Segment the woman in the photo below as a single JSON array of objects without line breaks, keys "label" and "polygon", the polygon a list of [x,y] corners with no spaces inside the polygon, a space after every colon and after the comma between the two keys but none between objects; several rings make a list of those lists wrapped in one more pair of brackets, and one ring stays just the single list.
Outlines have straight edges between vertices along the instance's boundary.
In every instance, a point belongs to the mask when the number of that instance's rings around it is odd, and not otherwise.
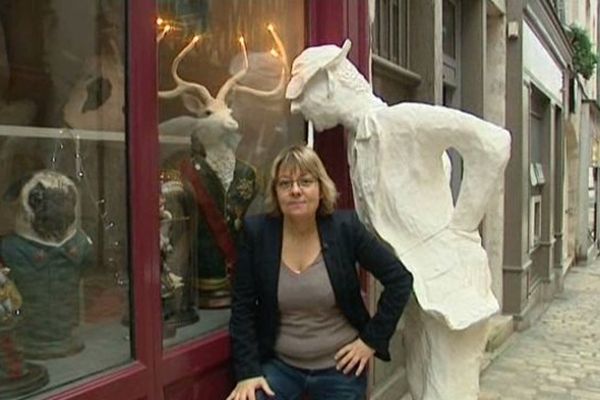
[{"label": "woman", "polygon": [[[337,191],[315,151],[303,146],[293,146],[279,153],[273,164],[267,198],[271,213],[247,218],[244,227],[244,239],[239,251],[234,283],[230,333],[232,342],[233,360],[237,384],[227,400],[250,400],[271,398],[290,400],[301,399],[304,392],[313,400],[364,399],[366,387],[365,367],[373,355],[389,362],[389,342],[411,292],[412,276],[389,250],[366,230],[354,213],[334,211]],[[375,315],[371,317],[363,304],[356,264],[371,272],[384,286]]]}]

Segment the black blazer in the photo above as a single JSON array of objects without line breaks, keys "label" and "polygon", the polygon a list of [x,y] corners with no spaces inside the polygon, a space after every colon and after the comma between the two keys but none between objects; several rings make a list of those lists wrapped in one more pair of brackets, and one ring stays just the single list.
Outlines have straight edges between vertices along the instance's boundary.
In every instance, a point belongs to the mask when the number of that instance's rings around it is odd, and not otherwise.
[{"label": "black blazer", "polygon": [[[318,217],[318,228],[324,260],[338,306],[364,342],[375,350],[375,356],[389,362],[389,341],[412,291],[412,276],[390,250],[366,230],[353,211],[339,211],[328,217]],[[230,327],[230,333],[236,379],[240,380],[263,375],[260,364],[274,355],[273,349],[278,332],[280,318],[277,295],[282,241],[282,217],[259,215],[246,218],[244,229],[244,237],[239,247],[238,260],[235,271]],[[376,313],[371,317],[362,299],[359,278],[356,267],[358,262],[385,286],[378,302]]]}]

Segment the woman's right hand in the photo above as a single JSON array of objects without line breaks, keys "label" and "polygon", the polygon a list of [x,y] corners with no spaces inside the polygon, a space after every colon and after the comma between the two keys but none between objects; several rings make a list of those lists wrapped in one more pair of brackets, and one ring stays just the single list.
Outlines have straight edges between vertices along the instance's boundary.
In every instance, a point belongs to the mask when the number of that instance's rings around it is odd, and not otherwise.
[{"label": "woman's right hand", "polygon": [[274,396],[275,394],[271,389],[268,384],[264,377],[260,376],[260,377],[251,378],[243,380],[238,382],[236,386],[227,398],[226,400],[256,400],[256,390],[262,390],[269,396]]}]

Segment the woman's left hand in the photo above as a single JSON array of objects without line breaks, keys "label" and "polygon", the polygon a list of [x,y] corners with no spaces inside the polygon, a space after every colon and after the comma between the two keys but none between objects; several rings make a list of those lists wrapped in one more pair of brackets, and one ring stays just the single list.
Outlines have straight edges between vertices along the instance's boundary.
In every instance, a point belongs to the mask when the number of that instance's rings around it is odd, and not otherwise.
[{"label": "woman's left hand", "polygon": [[342,370],[343,374],[348,374],[356,367],[355,375],[358,376],[360,375],[375,352],[375,351],[367,345],[358,337],[356,340],[345,346],[336,353],[335,357],[337,370]]}]

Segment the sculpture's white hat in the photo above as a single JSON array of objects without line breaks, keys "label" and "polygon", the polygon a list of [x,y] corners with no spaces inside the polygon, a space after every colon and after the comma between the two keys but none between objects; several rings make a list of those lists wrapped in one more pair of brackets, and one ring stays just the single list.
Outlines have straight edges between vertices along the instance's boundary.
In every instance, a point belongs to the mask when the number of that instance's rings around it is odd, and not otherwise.
[{"label": "sculpture's white hat", "polygon": [[329,67],[336,64],[346,57],[351,47],[350,39],[346,39],[342,47],[334,45],[327,45],[311,47],[306,49],[294,60],[291,73],[292,77],[286,89],[286,98],[292,100],[299,97],[308,81],[320,70],[325,70]]}]

